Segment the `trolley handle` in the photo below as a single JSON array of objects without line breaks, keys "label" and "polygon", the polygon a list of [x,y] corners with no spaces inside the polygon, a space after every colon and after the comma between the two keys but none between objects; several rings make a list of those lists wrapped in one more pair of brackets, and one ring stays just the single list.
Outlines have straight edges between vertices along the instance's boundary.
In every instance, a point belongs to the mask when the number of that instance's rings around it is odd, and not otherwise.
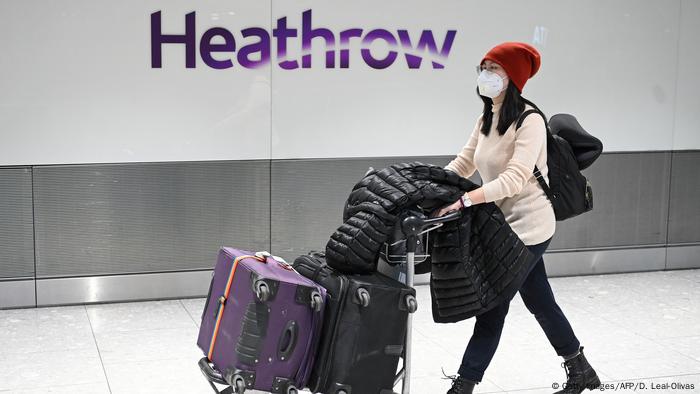
[{"label": "trolley handle", "polygon": [[454,210],[442,216],[434,218],[422,220],[424,227],[428,225],[436,224],[440,223],[440,224],[449,222],[457,219],[461,217],[461,210]]},{"label": "trolley handle", "polygon": [[215,382],[216,383],[224,385],[228,385],[228,382],[226,382],[220,373],[212,368],[207,358],[206,357],[199,360],[198,364],[201,371],[208,381],[211,383]]},{"label": "trolley handle", "polygon": [[416,237],[427,227],[433,225],[440,225],[457,219],[461,217],[461,211],[457,210],[440,217],[425,219],[415,216],[409,216],[402,220],[401,225],[401,229],[406,237]]}]

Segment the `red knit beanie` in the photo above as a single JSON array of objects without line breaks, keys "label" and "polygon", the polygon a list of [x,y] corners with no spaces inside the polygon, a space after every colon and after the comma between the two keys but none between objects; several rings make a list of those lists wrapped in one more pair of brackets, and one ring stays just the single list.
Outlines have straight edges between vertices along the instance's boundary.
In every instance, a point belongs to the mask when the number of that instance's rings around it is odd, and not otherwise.
[{"label": "red knit beanie", "polygon": [[499,64],[506,72],[509,78],[522,93],[523,88],[528,79],[535,75],[540,66],[540,54],[534,47],[528,44],[520,42],[505,42],[494,47],[482,58],[481,65],[486,60],[490,60]]}]

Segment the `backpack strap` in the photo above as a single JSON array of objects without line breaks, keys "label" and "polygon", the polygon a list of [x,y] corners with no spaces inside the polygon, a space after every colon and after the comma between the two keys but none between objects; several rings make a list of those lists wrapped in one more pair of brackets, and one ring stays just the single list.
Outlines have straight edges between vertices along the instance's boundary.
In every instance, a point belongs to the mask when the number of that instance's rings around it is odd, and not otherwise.
[{"label": "backpack strap", "polygon": [[[516,130],[519,129],[527,116],[533,113],[542,113],[536,109],[529,109],[531,110],[524,111],[520,116],[516,125]],[[543,117],[544,119],[544,115],[542,115]],[[545,119],[545,123],[546,125],[546,121]]]},{"label": "backpack strap", "polygon": [[550,201],[553,201],[553,198],[557,198],[552,194],[551,190],[545,181],[543,176],[535,164],[534,170],[534,174],[538,182],[544,191]]},{"label": "backpack strap", "polygon": [[[533,173],[538,182],[544,191],[549,200],[553,201],[554,196],[551,191],[544,178],[537,166],[535,165]],[[516,130],[519,129],[527,116],[533,113],[537,113],[541,115],[545,122],[546,132],[549,133],[547,121],[545,115],[538,109],[529,109],[531,110],[524,111],[519,118],[516,126]]]}]

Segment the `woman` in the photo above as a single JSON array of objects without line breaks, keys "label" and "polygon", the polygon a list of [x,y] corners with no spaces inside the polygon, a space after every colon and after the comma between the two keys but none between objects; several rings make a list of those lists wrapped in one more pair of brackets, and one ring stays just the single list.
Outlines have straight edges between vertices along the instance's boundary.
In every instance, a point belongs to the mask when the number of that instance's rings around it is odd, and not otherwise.
[{"label": "woman", "polygon": [[[548,183],[546,128],[543,118],[535,113],[526,117],[519,129],[515,130],[518,118],[527,109],[533,108],[521,96],[524,85],[540,68],[540,55],[534,47],[524,43],[506,42],[493,48],[485,55],[477,69],[479,75],[477,81],[479,94],[484,103],[484,108],[468,141],[459,154],[445,167],[467,178],[478,169],[484,183],[481,187],[467,193],[458,201],[439,210],[437,215],[481,203],[494,202],[502,211],[508,223],[532,253],[537,261],[519,291],[525,305],[538,321],[557,354],[563,357],[568,381],[561,393],[581,393],[584,389],[597,387],[601,382],[583,354],[583,350],[567,319],[555,301],[546,273],[542,256],[549,244],[555,231],[555,216],[552,206],[532,173],[536,164]],[[447,394],[472,393],[475,385],[479,383],[496,350],[510,302],[505,302],[497,307],[477,316],[473,333],[465,352],[459,372]]]}]

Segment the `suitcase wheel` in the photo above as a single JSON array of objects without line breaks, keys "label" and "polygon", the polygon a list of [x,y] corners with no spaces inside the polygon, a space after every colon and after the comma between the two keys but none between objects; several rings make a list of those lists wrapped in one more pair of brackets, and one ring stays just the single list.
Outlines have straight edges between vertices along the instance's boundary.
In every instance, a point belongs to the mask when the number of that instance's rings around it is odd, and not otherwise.
[{"label": "suitcase wheel", "polygon": [[267,284],[263,281],[257,281],[254,288],[256,296],[261,302],[265,302],[269,299],[270,295],[270,290]]},{"label": "suitcase wheel", "polygon": [[407,295],[405,298],[406,303],[407,307],[409,313],[413,313],[417,310],[418,306],[418,304],[416,298],[412,295]]},{"label": "suitcase wheel", "polygon": [[323,299],[321,295],[317,292],[313,292],[311,296],[311,303],[310,305],[313,310],[318,313],[322,310],[323,304]]},{"label": "suitcase wheel", "polygon": [[368,307],[370,303],[370,295],[368,291],[364,288],[359,288],[357,291],[356,295],[360,305],[363,307]]},{"label": "suitcase wheel", "polygon": [[287,394],[298,394],[298,392],[297,388],[292,385],[289,385],[287,389]]},{"label": "suitcase wheel", "polygon": [[235,390],[235,394],[242,394],[245,392],[246,388],[246,383],[244,378],[240,375],[234,375],[233,379],[232,380],[232,385]]}]

